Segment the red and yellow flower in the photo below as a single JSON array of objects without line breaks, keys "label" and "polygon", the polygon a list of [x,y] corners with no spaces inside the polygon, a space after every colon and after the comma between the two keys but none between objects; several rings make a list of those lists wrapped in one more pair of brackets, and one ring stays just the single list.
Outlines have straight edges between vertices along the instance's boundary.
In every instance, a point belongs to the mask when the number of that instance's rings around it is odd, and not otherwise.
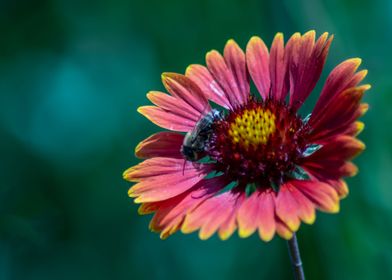
[{"label": "red and yellow flower", "polygon": [[[301,35],[297,32],[284,44],[283,34],[277,33],[269,50],[259,37],[251,37],[245,52],[232,40],[227,41],[223,55],[214,50],[206,54],[206,66],[192,65],[188,67],[185,75],[165,72],[162,76],[163,84],[170,94],[154,91],[147,94],[148,99],[155,105],[139,107],[138,111],[154,123],[167,130],[150,136],[136,147],[136,156],[146,160],[124,172],[124,179],[136,183],[129,191],[129,196],[135,198],[135,202],[140,203],[139,214],[155,213],[150,224],[151,230],[161,233],[161,238],[165,238],[179,230],[188,233],[199,230],[200,239],[207,239],[217,231],[221,239],[228,239],[237,228],[241,237],[246,237],[257,231],[263,241],[270,241],[276,233],[286,239],[290,239],[300,226],[301,221],[311,225],[315,220],[315,209],[334,214],[339,211],[339,201],[349,193],[344,178],[357,174],[357,168],[350,160],[366,147],[355,137],[364,129],[364,124],[356,120],[365,113],[368,105],[360,102],[369,85],[358,85],[367,74],[367,70],[357,71],[362,60],[356,58],[347,60],[335,67],[329,75],[311,114],[304,118],[300,117],[298,110],[313,90],[321,74],[332,39],[326,32],[316,40],[314,30]],[[202,116],[212,110],[211,103],[219,106],[225,117],[214,122],[203,154],[208,160],[196,162],[185,161],[181,149],[184,139],[182,132],[192,131]],[[251,94],[250,77],[259,93]]]}]

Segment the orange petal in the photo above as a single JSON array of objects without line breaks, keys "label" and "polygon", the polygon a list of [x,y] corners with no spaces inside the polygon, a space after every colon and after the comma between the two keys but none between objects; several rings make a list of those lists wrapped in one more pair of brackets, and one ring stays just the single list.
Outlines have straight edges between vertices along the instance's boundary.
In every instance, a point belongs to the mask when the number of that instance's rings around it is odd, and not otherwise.
[{"label": "orange petal", "polygon": [[265,190],[263,191],[258,191],[254,193],[249,197],[245,199],[238,211],[237,217],[239,232],[240,237],[244,238],[249,236],[255,232],[258,228],[260,238],[265,241],[270,241],[273,237],[275,233],[275,203],[274,205],[275,196],[274,192],[270,190]]},{"label": "orange petal", "polygon": [[278,195],[276,201],[276,213],[279,218],[286,224],[291,231],[297,231],[300,224],[300,220],[298,214],[298,207],[297,203],[292,194],[294,188],[289,184],[285,184],[280,187]]},{"label": "orange petal", "polygon": [[226,192],[206,200],[201,204],[194,210],[188,213],[185,219],[181,229],[185,233],[189,233],[194,231],[200,228],[199,236],[201,240],[207,239],[226,223],[234,213],[238,207],[236,206],[241,200],[241,196],[238,195],[231,192]]},{"label": "orange petal", "polygon": [[275,233],[276,228],[275,215],[275,193],[272,191],[264,191],[260,196],[260,201],[261,207],[259,208],[260,212],[258,223],[259,234],[260,238],[264,241],[270,241],[273,237]]},{"label": "orange petal", "polygon": [[293,233],[286,224],[277,217],[276,218],[276,231],[280,237],[281,236],[284,239],[289,240],[292,238],[293,234]]},{"label": "orange petal", "polygon": [[245,238],[249,236],[255,232],[258,226],[259,214],[259,209],[260,205],[258,192],[254,192],[250,197],[246,198],[239,209],[238,213],[237,218],[239,229],[239,237]]},{"label": "orange petal", "polygon": [[163,240],[175,232],[180,228],[187,213],[191,211],[201,203],[216,194],[219,190],[225,186],[225,180],[222,176],[209,179],[203,179],[191,189],[175,197],[163,201],[143,204],[144,205],[151,205],[146,207],[156,212],[150,224],[151,231],[161,232],[161,237]]}]

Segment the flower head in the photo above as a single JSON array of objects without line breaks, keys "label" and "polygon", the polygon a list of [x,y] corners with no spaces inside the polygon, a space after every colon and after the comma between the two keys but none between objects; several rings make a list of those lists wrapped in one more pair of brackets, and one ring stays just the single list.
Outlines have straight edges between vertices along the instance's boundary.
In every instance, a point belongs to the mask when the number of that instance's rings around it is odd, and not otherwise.
[{"label": "flower head", "polygon": [[[151,92],[146,95],[155,106],[142,106],[138,111],[156,124],[168,130],[151,136],[136,146],[136,156],[146,160],[124,172],[124,178],[136,183],[128,192],[140,204],[139,214],[155,213],[150,224],[151,230],[161,232],[161,237],[165,238],[178,230],[187,233],[199,230],[200,238],[205,239],[217,232],[222,239],[228,239],[237,228],[241,237],[246,237],[257,231],[262,240],[270,241],[276,233],[286,239],[290,239],[302,222],[310,224],[314,222],[316,209],[334,214],[339,211],[339,200],[348,195],[348,188],[343,178],[355,175],[358,169],[350,160],[364,149],[364,144],[355,138],[365,126],[356,120],[366,112],[367,105],[360,102],[369,85],[357,86],[367,74],[366,70],[358,71],[361,59],[349,59],[335,67],[329,75],[311,114],[301,117],[298,111],[314,88],[321,74],[332,39],[326,32],[316,40],[314,30],[301,35],[296,32],[284,45],[283,34],[277,33],[269,50],[259,37],[251,37],[245,52],[231,39],[225,46],[223,56],[216,51],[207,52],[206,61],[207,67],[199,65],[189,65],[185,75],[166,73],[162,75],[163,84],[169,93]],[[259,93],[250,93],[250,77]]]}]

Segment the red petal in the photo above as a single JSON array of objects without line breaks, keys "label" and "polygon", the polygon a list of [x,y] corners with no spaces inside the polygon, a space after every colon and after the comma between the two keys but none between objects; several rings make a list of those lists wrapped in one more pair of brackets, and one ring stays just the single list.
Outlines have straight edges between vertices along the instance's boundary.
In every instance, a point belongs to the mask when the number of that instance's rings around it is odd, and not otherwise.
[{"label": "red petal", "polygon": [[231,108],[229,100],[225,93],[220,86],[214,79],[210,73],[207,68],[201,65],[190,65],[186,71],[186,76],[198,85],[199,87],[209,99],[223,107],[227,108],[227,109]]},{"label": "red petal", "polygon": [[128,193],[130,197],[136,197],[135,202],[138,203],[158,201],[164,200],[173,197],[182,193],[189,189],[202,179],[201,172],[194,167],[192,163],[185,162],[184,166],[184,160],[168,158],[151,158],[125,171],[123,176],[127,180],[138,183],[131,188]]},{"label": "red petal", "polygon": [[182,100],[199,113],[198,115],[201,116],[212,109],[210,107],[207,98],[196,84],[188,78],[183,75],[178,74],[174,73],[162,73],[162,80],[167,90],[174,96]]},{"label": "red petal", "polygon": [[244,52],[242,50],[234,40],[229,40],[226,45],[224,49],[224,58],[228,67],[231,71],[235,79],[235,88],[237,88],[238,93],[236,93],[240,96],[241,104],[246,103],[249,97],[250,91],[249,79],[246,67],[245,56]]},{"label": "red petal", "polygon": [[321,210],[326,212],[335,213],[339,211],[339,198],[334,188],[327,184],[319,181],[295,180],[290,182],[299,190],[310,200]]},{"label": "red petal", "polygon": [[347,185],[345,181],[343,180],[329,180],[325,182],[327,183],[333,187],[337,193],[340,199],[342,199],[346,197],[349,193],[349,190]]},{"label": "red petal", "polygon": [[215,79],[219,84],[225,93],[230,103],[230,107],[234,108],[243,104],[243,97],[240,91],[234,76],[233,74],[227,65],[224,59],[217,51],[213,50],[206,54],[206,60],[208,69]]},{"label": "red petal", "polygon": [[301,37],[300,44],[293,46],[292,58],[290,62],[290,82],[291,86],[290,95],[290,106],[296,111],[304,102],[315,86],[321,74],[328,52],[332,40],[332,36],[328,38],[328,33],[324,33],[315,43],[315,31],[311,31],[306,33]]},{"label": "red petal", "polygon": [[271,84],[272,90],[271,88],[272,98],[278,100],[284,100],[286,96],[288,88],[286,81],[286,66],[284,48],[284,42],[282,33],[277,33],[274,39],[271,47],[270,56],[270,72]]},{"label": "red petal", "polygon": [[339,94],[327,105],[323,114],[316,120],[310,120],[309,123],[311,125],[312,129],[310,141],[321,141],[338,134],[343,133],[350,129],[355,120],[362,115],[367,108],[361,106],[360,102],[363,96],[364,92],[371,87],[367,85],[347,89]]},{"label": "red petal", "polygon": [[323,145],[322,148],[317,151],[305,159],[306,160],[317,161],[327,159],[331,159],[350,160],[361,152],[365,149],[364,143],[357,139],[353,137],[345,135],[339,135],[331,139],[331,137],[328,142],[319,142]]},{"label": "red petal", "polygon": [[153,135],[144,140],[138,144],[135,150],[135,155],[140,158],[165,157],[175,158],[182,159],[183,157],[180,151],[182,143],[183,143],[184,135],[179,134],[170,132],[161,132]]},{"label": "red petal", "polygon": [[294,33],[290,38],[286,44],[284,51],[284,72],[285,72],[283,84],[280,94],[280,96],[278,91],[277,95],[281,101],[285,101],[287,95],[290,87],[290,66],[294,60],[297,52],[297,50],[301,43],[301,37],[300,33]]},{"label": "red petal", "polygon": [[365,128],[365,124],[363,122],[359,121],[356,121],[350,125],[344,133],[345,134],[351,136],[356,136],[360,134],[363,130]]},{"label": "red petal", "polygon": [[137,111],[143,115],[152,122],[157,125],[163,128],[174,131],[185,132],[191,131],[194,127],[196,123],[195,121],[182,116],[179,116],[155,106],[143,106],[139,107]]},{"label": "red petal", "polygon": [[325,181],[328,180],[338,180],[343,177],[351,177],[356,175],[358,171],[356,166],[350,162],[347,162],[343,160],[337,159],[321,159],[317,161],[313,159],[313,161],[309,160],[301,165],[304,169],[319,180]]},{"label": "red petal", "polygon": [[269,96],[270,86],[269,60],[268,50],[262,39],[258,37],[254,36],[249,40],[246,50],[246,58],[248,69],[253,81],[264,100]]},{"label": "red petal", "polygon": [[201,113],[197,111],[182,100],[167,94],[160,92],[152,91],[147,94],[147,98],[154,104],[164,111],[171,113],[175,115],[192,121],[195,123],[200,119]]},{"label": "red petal", "polygon": [[355,86],[365,77],[367,72],[363,72],[359,73],[354,77],[354,75],[361,62],[362,59],[356,58],[347,60],[335,67],[331,72],[328,77],[318,100],[313,111],[312,115],[312,119],[316,120],[323,112],[326,106],[336,95],[345,90],[351,87]]}]

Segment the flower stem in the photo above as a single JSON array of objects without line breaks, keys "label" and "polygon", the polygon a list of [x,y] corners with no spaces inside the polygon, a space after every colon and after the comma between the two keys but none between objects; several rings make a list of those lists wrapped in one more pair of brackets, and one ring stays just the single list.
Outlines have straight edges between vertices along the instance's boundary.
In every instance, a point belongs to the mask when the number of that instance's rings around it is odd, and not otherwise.
[{"label": "flower stem", "polygon": [[296,280],[305,280],[305,276],[304,274],[302,262],[301,260],[299,248],[297,240],[295,233],[292,238],[288,242],[288,246],[291,263],[293,268],[294,274]]}]

